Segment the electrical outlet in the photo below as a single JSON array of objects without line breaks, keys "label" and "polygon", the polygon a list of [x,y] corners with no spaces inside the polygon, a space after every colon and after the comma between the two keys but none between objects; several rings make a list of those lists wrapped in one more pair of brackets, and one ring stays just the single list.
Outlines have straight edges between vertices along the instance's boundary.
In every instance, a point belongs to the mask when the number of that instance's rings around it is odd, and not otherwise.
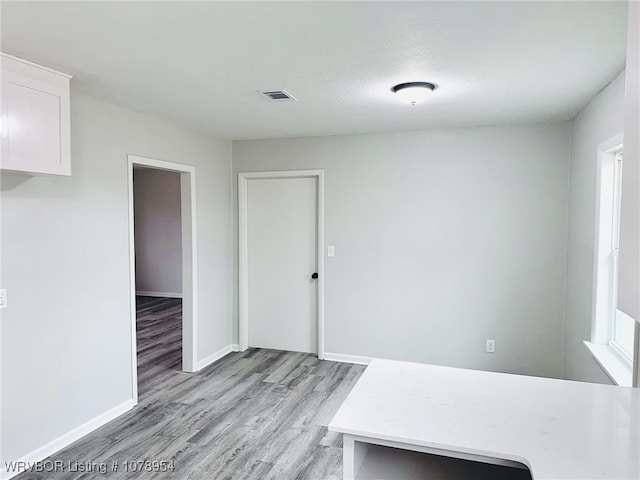
[{"label": "electrical outlet", "polygon": [[495,353],[495,340],[491,339],[487,339],[486,342],[486,352],[489,353]]},{"label": "electrical outlet", "polygon": [[0,309],[4,309],[7,308],[7,290],[5,289],[0,289]]}]

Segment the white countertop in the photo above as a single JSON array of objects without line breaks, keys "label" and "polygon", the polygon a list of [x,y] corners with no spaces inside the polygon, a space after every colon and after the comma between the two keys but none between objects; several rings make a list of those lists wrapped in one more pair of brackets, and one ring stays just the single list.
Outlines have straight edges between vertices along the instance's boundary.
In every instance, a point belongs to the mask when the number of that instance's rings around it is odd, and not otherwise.
[{"label": "white countertop", "polygon": [[527,465],[534,479],[640,479],[640,389],[461,369],[387,360],[374,360],[365,371],[329,425],[329,430],[341,433],[515,461]]}]

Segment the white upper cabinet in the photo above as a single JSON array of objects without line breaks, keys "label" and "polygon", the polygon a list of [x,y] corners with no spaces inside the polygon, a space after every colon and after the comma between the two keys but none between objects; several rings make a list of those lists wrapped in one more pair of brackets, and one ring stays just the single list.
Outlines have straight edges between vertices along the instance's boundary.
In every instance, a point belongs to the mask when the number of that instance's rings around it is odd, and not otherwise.
[{"label": "white upper cabinet", "polygon": [[0,60],[2,68],[1,99],[2,153],[0,164],[1,170],[35,174],[71,175],[70,148],[70,94],[69,85],[71,76],[1,53]]}]

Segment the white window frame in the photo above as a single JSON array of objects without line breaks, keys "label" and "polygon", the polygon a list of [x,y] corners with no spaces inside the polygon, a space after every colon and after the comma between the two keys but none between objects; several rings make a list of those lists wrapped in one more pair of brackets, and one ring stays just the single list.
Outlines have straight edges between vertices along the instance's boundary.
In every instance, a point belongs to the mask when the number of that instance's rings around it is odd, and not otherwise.
[{"label": "white window frame", "polygon": [[613,179],[614,185],[613,196],[612,237],[612,251],[613,255],[612,262],[612,299],[610,325],[609,340],[608,345],[632,368],[633,362],[633,351],[629,352],[624,346],[616,341],[616,324],[622,315],[627,315],[617,308],[619,265],[620,216],[623,161],[623,149],[615,151]]},{"label": "white window frame", "polygon": [[618,385],[631,386],[632,382],[633,358],[618,344],[613,339],[617,310],[617,287],[620,193],[622,166],[619,160],[623,147],[623,135],[621,133],[598,146],[594,245],[593,294],[591,341],[585,343],[595,359],[612,381]]}]

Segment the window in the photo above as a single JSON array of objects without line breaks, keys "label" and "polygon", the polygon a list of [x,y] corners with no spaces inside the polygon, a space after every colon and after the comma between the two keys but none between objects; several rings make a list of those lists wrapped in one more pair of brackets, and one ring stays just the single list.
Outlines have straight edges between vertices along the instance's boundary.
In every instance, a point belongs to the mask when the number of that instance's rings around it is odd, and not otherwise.
[{"label": "window", "polygon": [[611,296],[612,302],[611,307],[609,345],[630,364],[633,360],[634,326],[634,320],[629,316],[617,308],[617,296],[619,256],[620,213],[621,197],[623,156],[622,149],[614,154],[613,165],[612,209],[611,250],[610,254],[612,273],[612,289]]},{"label": "window", "polygon": [[617,307],[620,219],[623,158],[622,139],[620,135],[600,147],[598,162],[598,175],[594,266],[595,270],[593,317],[591,343],[586,343],[596,360],[616,383],[630,386],[634,345],[634,320]]}]

